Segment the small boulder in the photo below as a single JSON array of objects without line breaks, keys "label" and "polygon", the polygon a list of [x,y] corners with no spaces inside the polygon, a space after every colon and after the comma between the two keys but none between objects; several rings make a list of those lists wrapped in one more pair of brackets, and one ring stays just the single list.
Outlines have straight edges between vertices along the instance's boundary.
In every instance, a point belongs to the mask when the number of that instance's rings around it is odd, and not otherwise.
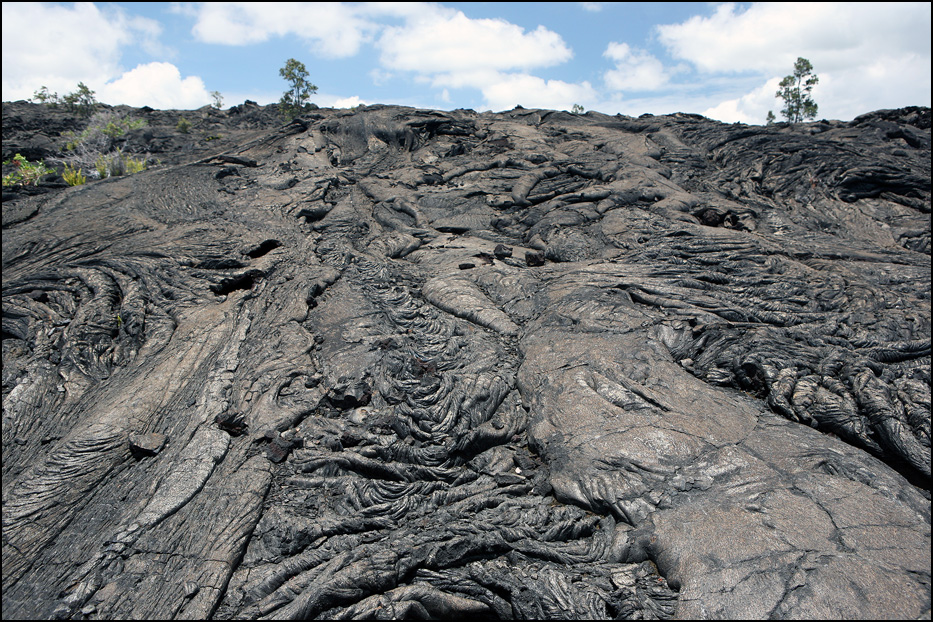
[{"label": "small boulder", "polygon": [[328,393],[329,400],[334,407],[340,410],[346,410],[368,405],[372,395],[372,387],[366,382],[362,380],[358,381],[353,381],[346,379],[341,379]]},{"label": "small boulder", "polygon": [[157,455],[164,447],[167,443],[168,437],[159,433],[153,433],[143,434],[134,432],[129,434],[129,443],[131,452],[136,459],[153,456]]},{"label": "small boulder", "polygon": [[545,253],[541,251],[526,251],[525,257],[526,265],[530,267],[542,266],[545,262]]},{"label": "small boulder", "polygon": [[493,252],[495,258],[501,260],[512,257],[512,249],[504,244],[498,244],[495,248]]}]

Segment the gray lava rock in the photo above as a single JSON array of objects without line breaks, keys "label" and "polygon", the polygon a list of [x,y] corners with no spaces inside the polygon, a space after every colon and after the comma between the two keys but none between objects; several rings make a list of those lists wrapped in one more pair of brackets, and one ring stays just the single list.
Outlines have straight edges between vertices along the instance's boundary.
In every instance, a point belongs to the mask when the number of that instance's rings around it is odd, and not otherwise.
[{"label": "gray lava rock", "polygon": [[542,251],[532,250],[534,251],[527,251],[525,255],[526,266],[532,267],[543,266],[545,263],[545,253]]},{"label": "gray lava rock", "polygon": [[[316,109],[286,125],[271,108],[249,102],[225,112],[130,110],[148,125],[128,138],[127,149],[157,150],[167,166],[79,187],[3,192],[3,612],[4,618],[201,619],[500,618],[919,618],[930,613],[930,109],[914,108],[868,113],[850,122],[745,126],[681,114],[640,118],[522,109],[497,114],[371,106],[355,111]],[[55,148],[61,131],[80,131],[82,121],[59,110],[18,102],[3,105],[3,144]],[[183,115],[193,126],[187,135],[174,130]]]},{"label": "gray lava rock", "polygon": [[129,436],[129,441],[131,452],[138,458],[157,455],[164,447],[169,438],[162,434],[156,433],[141,434],[132,432]]}]

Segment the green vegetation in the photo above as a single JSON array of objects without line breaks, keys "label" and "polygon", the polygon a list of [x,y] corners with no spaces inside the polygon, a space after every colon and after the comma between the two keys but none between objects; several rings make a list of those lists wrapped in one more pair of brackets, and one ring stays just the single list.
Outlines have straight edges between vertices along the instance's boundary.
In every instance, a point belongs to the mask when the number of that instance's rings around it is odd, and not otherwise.
[{"label": "green vegetation", "polygon": [[59,105],[65,105],[70,110],[74,112],[78,112],[89,118],[96,108],[98,103],[94,96],[95,92],[91,90],[83,82],[79,82],[76,90],[61,97],[57,93],[53,93],[45,86],[34,92],[32,99],[37,103],[46,104],[56,107]]},{"label": "green vegetation", "polygon": [[62,135],[70,139],[64,147],[66,154],[60,159],[65,166],[64,180],[71,185],[79,185],[86,182],[89,176],[98,179],[138,172],[146,169],[146,161],[145,157],[135,158],[123,153],[120,148],[114,149],[114,143],[129,131],[147,126],[146,121],[111,111],[103,111],[94,115],[90,120],[87,127],[80,133],[68,132]]},{"label": "green vegetation", "polygon": [[189,133],[192,124],[188,120],[183,117],[181,117],[176,125],[176,129],[180,132],[185,134]]},{"label": "green vegetation", "polygon": [[128,155],[124,155],[120,151],[120,155],[124,160],[124,167],[127,174],[134,174],[146,170],[148,166],[145,158],[134,158]]},{"label": "green vegetation", "polygon": [[585,110],[583,106],[575,103],[572,107],[570,112],[573,114],[577,115],[584,114]]},{"label": "green vegetation", "polygon": [[292,58],[287,60],[285,66],[279,70],[280,75],[291,85],[283,95],[279,103],[282,115],[287,119],[293,119],[306,109],[311,94],[316,92],[318,88],[307,80],[309,75],[303,63]]},{"label": "green vegetation", "polygon": [[[146,121],[110,110],[93,113],[98,104],[92,91],[83,83],[79,83],[76,91],[61,97],[44,86],[35,92],[32,99],[38,103],[54,106],[62,105],[90,117],[86,128],[80,132],[66,132],[61,135],[67,139],[62,157],[51,160],[64,165],[62,177],[70,186],[85,184],[89,178],[101,179],[140,172],[148,168],[148,158],[144,156],[135,157],[122,151],[115,143],[129,132],[146,126]],[[57,172],[42,163],[33,166],[18,153],[14,161],[3,164],[15,164],[18,169],[3,178],[3,185],[24,184],[36,185],[43,176]],[[187,126],[183,131],[190,129],[190,123],[182,119]]]},{"label": "green vegetation", "polygon": [[57,93],[50,93],[49,89],[45,86],[42,86],[39,90],[35,91],[32,99],[35,103],[48,104],[54,107],[63,102]]},{"label": "green vegetation", "polygon": [[766,119],[766,124],[769,125],[773,124],[775,122],[776,118],[773,112],[774,111],[769,110]]},{"label": "green vegetation", "polygon": [[77,90],[64,96],[63,103],[72,111],[81,113],[89,118],[95,109],[98,102],[94,97],[95,92],[90,90],[83,82],[79,82]]},{"label": "green vegetation", "polygon": [[71,138],[64,148],[69,151],[76,151],[84,147],[94,148],[100,151],[108,151],[112,140],[123,136],[128,131],[147,126],[146,121],[142,119],[137,119],[110,111],[104,111],[94,115],[89,122],[87,127],[79,135],[72,132],[66,132],[63,136]]},{"label": "green vegetation", "polygon": [[62,176],[65,181],[70,186],[82,185],[86,183],[87,178],[80,168],[73,167],[68,163],[66,162]]},{"label": "green vegetation", "polygon": [[128,154],[124,154],[121,149],[116,149],[113,153],[101,154],[94,163],[94,169],[100,179],[111,177],[137,173],[146,170],[147,166],[145,158],[134,158]]},{"label": "green vegetation", "polygon": [[[64,164],[62,177],[69,186],[84,185],[90,177],[102,179],[108,177],[137,173],[147,168],[147,159],[126,154],[119,148],[114,149],[114,141],[125,135],[127,131],[146,126],[146,121],[110,111],[104,111],[94,115],[81,133],[67,132],[62,135],[69,139],[64,148],[65,154],[52,162]],[[11,160],[2,164],[16,166],[14,171],[3,177],[3,186],[22,185],[38,185],[43,177],[58,172],[43,162],[32,164],[20,153]],[[36,95],[37,100],[54,105],[65,103],[43,87]],[[87,100],[73,99],[75,106],[88,106]]]},{"label": "green vegetation", "polygon": [[5,187],[17,185],[31,185],[36,186],[44,176],[56,173],[55,169],[48,168],[43,161],[36,164],[32,164],[21,154],[17,153],[11,161],[9,160],[2,163],[5,165],[12,165],[16,167],[14,171],[2,177],[2,185]]},{"label": "green vegetation", "polygon": [[212,99],[212,103],[211,105],[214,109],[221,110],[223,103],[223,98],[222,94],[218,91],[211,91],[210,95]]},{"label": "green vegetation", "polygon": [[781,113],[787,121],[794,123],[809,119],[815,119],[817,112],[818,106],[810,95],[813,88],[819,81],[818,77],[813,72],[813,67],[807,59],[799,57],[794,66],[794,73],[783,78],[779,84],[780,88],[774,96],[783,99],[785,104]]}]

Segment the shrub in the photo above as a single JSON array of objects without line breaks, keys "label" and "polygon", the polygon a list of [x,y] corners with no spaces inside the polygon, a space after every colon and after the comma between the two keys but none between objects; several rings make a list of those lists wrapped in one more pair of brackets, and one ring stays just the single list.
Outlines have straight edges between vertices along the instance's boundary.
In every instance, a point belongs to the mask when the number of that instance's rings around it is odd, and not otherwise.
[{"label": "shrub", "polygon": [[110,121],[102,128],[103,133],[113,138],[117,138],[124,135],[127,131],[146,126],[146,121],[142,119],[131,119],[128,117],[118,117],[117,121]]},{"label": "shrub", "polygon": [[[97,174],[96,177],[99,179],[103,179],[111,175],[112,168],[111,165],[114,159],[112,155],[100,154],[94,164],[94,167]],[[122,169],[114,171],[117,175],[122,174]]]},{"label": "shrub", "polygon": [[147,163],[145,158],[134,158],[130,156],[121,156],[124,157],[126,173],[131,174],[137,173],[147,169]]},{"label": "shrub", "polygon": [[[123,154],[120,149],[113,150],[115,141],[131,130],[146,126],[146,121],[111,111],[102,111],[92,116],[86,128],[81,133],[68,132],[62,135],[70,139],[65,146],[66,155],[58,160],[66,166],[66,172],[72,171],[72,180],[83,178],[82,184],[88,180],[84,173],[93,178],[103,178],[146,170],[146,158],[135,159]],[[66,178],[67,182],[73,186],[72,181]]]},{"label": "shrub", "polygon": [[56,93],[51,93],[47,87],[43,86],[33,94],[32,100],[37,103],[45,104],[49,104],[54,107],[60,104],[65,104],[72,112],[79,112],[89,117],[92,114],[98,103],[94,96],[95,92],[90,90],[83,82],[79,82],[76,90],[61,97]]},{"label": "shrub", "polygon": [[116,149],[114,152],[106,154],[100,154],[94,164],[94,169],[99,179],[137,173],[147,169],[147,163],[145,158],[136,158],[124,153],[120,149]]},{"label": "shrub", "polygon": [[72,111],[79,112],[85,116],[91,116],[98,102],[94,97],[95,92],[90,90],[83,82],[79,82],[76,91],[65,95],[62,99],[63,103],[69,107]]},{"label": "shrub", "polygon": [[66,162],[62,176],[66,182],[70,186],[82,185],[86,183],[87,178],[80,168],[73,167]]},{"label": "shrub", "polygon": [[111,149],[113,140],[123,136],[128,131],[146,126],[146,121],[142,119],[137,119],[127,115],[121,115],[112,111],[102,111],[92,116],[86,128],[81,133],[67,132],[62,135],[71,139],[66,143],[65,150],[72,151],[91,150],[99,152],[105,152]]},{"label": "shrub", "polygon": [[191,127],[191,123],[183,117],[179,119],[176,128],[179,132],[186,134],[190,132]]},{"label": "shrub", "polygon": [[25,185],[30,185],[37,186],[43,176],[55,173],[57,171],[46,166],[44,162],[40,162],[37,164],[32,164],[23,156],[17,153],[12,160],[3,162],[4,165],[14,165],[17,169],[2,178],[2,186]]},{"label": "shrub", "polygon": [[46,86],[42,86],[39,90],[35,91],[32,100],[41,104],[48,104],[54,107],[63,102],[62,99],[57,93],[50,93]]}]

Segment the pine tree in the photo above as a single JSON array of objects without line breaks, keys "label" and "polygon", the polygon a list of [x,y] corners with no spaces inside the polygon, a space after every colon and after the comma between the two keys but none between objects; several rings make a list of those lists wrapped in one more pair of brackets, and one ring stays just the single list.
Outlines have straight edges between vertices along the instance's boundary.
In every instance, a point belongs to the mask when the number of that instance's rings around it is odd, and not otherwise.
[{"label": "pine tree", "polygon": [[799,57],[794,66],[794,73],[783,78],[779,85],[780,87],[775,96],[783,99],[785,103],[781,113],[787,121],[794,123],[815,118],[817,113],[818,107],[810,95],[813,88],[819,81],[818,77],[813,73],[813,67],[807,59]]},{"label": "pine tree", "polygon": [[318,87],[310,83],[307,79],[309,75],[303,63],[292,58],[287,60],[285,66],[280,69],[280,75],[292,85],[283,95],[280,101],[283,115],[290,119],[298,115],[305,107],[311,94],[317,91]]}]

